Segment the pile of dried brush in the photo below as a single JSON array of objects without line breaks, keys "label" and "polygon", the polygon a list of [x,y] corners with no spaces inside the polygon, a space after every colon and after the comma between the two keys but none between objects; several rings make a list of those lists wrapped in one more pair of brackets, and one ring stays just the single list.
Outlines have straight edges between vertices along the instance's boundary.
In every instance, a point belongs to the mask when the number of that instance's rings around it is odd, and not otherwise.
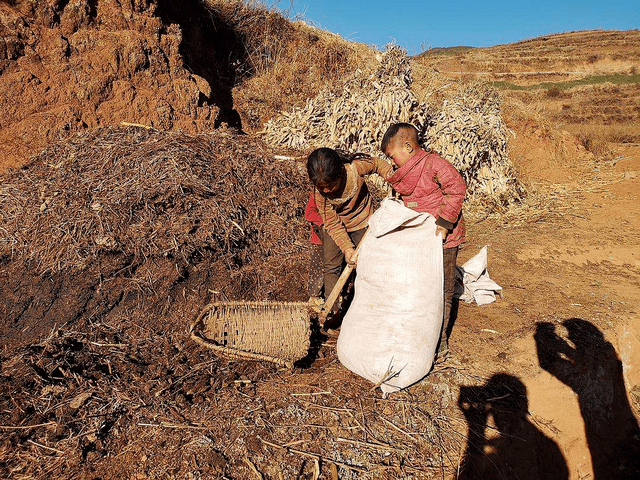
[{"label": "pile of dried brush", "polygon": [[359,151],[369,153],[377,152],[385,130],[392,123],[400,121],[414,123],[422,132],[427,120],[427,108],[419,102],[416,96],[409,88],[412,82],[411,72],[406,53],[394,46],[382,54],[381,65],[373,75],[365,76],[360,70],[345,83],[343,94],[337,98],[327,89],[323,90],[313,99],[309,99],[304,107],[295,109],[267,122],[263,131],[269,144],[304,150],[325,146],[341,148],[350,151]]},{"label": "pile of dried brush", "polygon": [[[469,197],[485,205],[507,205],[522,198],[525,190],[517,179],[507,152],[508,131],[501,117],[499,97],[493,89],[477,86],[465,88],[446,101],[439,111],[419,101],[411,89],[412,80],[409,62],[405,52],[394,46],[382,53],[381,65],[376,73],[366,78],[360,72],[346,82],[343,94],[337,98],[325,90],[303,107],[286,112],[266,124],[264,131],[268,143],[275,146],[285,146],[307,151],[322,146],[369,153],[380,157],[379,145],[388,126],[397,122],[408,122],[417,127],[424,145],[440,153],[464,175],[468,185]],[[372,182],[381,189],[387,189],[379,178]]]},{"label": "pile of dried brush", "polygon": [[513,165],[509,158],[507,150],[509,132],[502,118],[500,110],[500,97],[494,89],[480,85],[462,86],[450,99],[445,100],[441,110],[432,117],[432,121],[423,137],[424,143],[454,165],[465,178],[468,188],[468,198],[474,201],[475,206],[505,206],[523,199],[525,192],[524,187],[518,179]]},{"label": "pile of dried brush", "polygon": [[167,258],[181,266],[196,262],[205,251],[226,263],[231,271],[250,264],[253,268],[270,261],[275,272],[290,257],[298,257],[307,244],[303,208],[307,194],[307,178],[294,163],[276,162],[260,140],[223,130],[201,135],[159,132],[135,127],[125,128],[102,128],[50,146],[21,170],[4,175],[0,188],[0,258],[18,258],[24,260],[38,273],[77,272],[83,270],[101,254],[125,255],[134,264],[141,264],[151,258]]}]

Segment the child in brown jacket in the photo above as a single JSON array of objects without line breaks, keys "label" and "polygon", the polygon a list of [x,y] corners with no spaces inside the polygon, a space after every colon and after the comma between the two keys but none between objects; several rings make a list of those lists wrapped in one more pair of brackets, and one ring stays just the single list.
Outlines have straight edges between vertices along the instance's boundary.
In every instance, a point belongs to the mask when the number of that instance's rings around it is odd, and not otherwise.
[{"label": "child in brown jacket", "polygon": [[[345,260],[351,264],[355,264],[355,249],[365,232],[372,209],[372,200],[364,179],[366,174],[377,173],[384,178],[391,173],[393,167],[381,159],[361,154],[349,155],[343,152],[328,148],[319,148],[309,155],[307,165],[308,176],[315,188],[314,195],[318,211],[324,223],[323,251],[325,296],[328,296],[337,282]],[[335,312],[336,306],[329,306]]]}]

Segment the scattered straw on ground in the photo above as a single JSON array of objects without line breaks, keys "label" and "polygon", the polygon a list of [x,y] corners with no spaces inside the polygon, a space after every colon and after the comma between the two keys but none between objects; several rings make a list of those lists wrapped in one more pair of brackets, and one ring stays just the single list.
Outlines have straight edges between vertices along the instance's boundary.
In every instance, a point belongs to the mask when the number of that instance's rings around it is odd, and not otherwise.
[{"label": "scattered straw on ground", "polygon": [[26,347],[0,362],[0,374],[9,387],[0,396],[0,432],[0,473],[7,476],[40,478],[66,476],[100,476],[104,478],[158,478],[171,475],[189,478],[219,477],[232,474],[247,479],[257,472],[265,478],[300,478],[300,472],[317,467],[323,476],[335,471],[343,479],[433,478],[458,468],[467,432],[450,383],[474,383],[478,380],[451,366],[437,371],[410,392],[401,392],[388,401],[378,398],[368,382],[341,368],[335,356],[335,344],[326,344],[317,367],[305,370],[279,370],[271,364],[251,362],[232,363],[210,356],[207,350],[191,344],[183,349],[180,337],[94,322],[89,329],[56,328],[42,341]]}]

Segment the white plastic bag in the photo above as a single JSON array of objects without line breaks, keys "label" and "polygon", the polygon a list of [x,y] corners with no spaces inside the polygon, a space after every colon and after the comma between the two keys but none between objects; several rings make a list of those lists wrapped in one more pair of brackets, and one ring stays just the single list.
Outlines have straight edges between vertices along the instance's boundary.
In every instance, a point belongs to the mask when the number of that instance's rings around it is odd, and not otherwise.
[{"label": "white plastic bag", "polygon": [[463,285],[463,291],[457,296],[468,304],[475,300],[478,305],[484,305],[494,302],[496,293],[500,295],[503,288],[490,278],[487,269],[487,246],[484,246],[479,253],[467,261],[464,265],[456,267],[456,275]]},{"label": "white plastic bag", "polygon": [[338,357],[342,364],[355,373],[380,386],[385,395],[413,384],[428,374],[431,368],[442,325],[443,307],[443,267],[442,238],[436,235],[435,218],[427,213],[418,213],[404,206],[399,200],[385,199],[369,221],[370,232],[363,241],[358,258],[354,299],[344,318],[337,344]]}]

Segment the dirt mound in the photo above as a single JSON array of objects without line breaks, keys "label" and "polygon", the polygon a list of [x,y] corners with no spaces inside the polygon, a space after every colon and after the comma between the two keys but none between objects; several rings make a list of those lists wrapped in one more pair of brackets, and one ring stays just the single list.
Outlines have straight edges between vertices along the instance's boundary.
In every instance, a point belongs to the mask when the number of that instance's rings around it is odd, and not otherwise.
[{"label": "dirt mound", "polygon": [[293,162],[276,162],[260,141],[221,128],[210,134],[193,136],[181,133],[166,133],[131,127],[127,129],[104,128],[51,146],[21,170],[3,177],[0,193],[0,219],[3,226],[0,243],[3,334],[20,341],[50,330],[54,324],[99,318],[131,318],[132,311],[141,312],[175,328],[182,328],[209,299],[301,300],[304,296],[306,229],[302,210],[307,193],[304,171]]},{"label": "dirt mound", "polygon": [[242,41],[215,10],[196,0],[177,2],[168,0],[124,2],[109,0],[97,2],[86,0],[71,2],[38,0],[0,3],[0,147],[4,168],[19,164],[51,142],[78,131],[125,122],[144,124],[165,130],[180,130],[192,133],[208,131],[223,122],[239,127],[239,118],[233,107],[231,92],[235,79],[235,67],[241,64],[244,53]]},{"label": "dirt mound", "polygon": [[569,168],[573,164],[594,161],[596,157],[583,146],[579,139],[564,131],[553,128],[550,121],[545,117],[534,111],[518,99],[506,97],[505,122],[513,133],[513,137],[509,143],[509,153],[523,181],[528,182],[574,183],[580,180],[580,175]]},{"label": "dirt mound", "polygon": [[207,132],[223,124],[248,131],[257,130],[278,111],[299,104],[322,87],[341,84],[344,75],[375,62],[373,49],[346,41],[337,36],[298,22],[291,22],[281,14],[257,3],[240,0],[143,0],[132,2],[79,0],[75,2],[35,0],[0,2],[0,171],[20,165],[51,142],[67,137],[71,133],[126,122],[191,133]]}]

